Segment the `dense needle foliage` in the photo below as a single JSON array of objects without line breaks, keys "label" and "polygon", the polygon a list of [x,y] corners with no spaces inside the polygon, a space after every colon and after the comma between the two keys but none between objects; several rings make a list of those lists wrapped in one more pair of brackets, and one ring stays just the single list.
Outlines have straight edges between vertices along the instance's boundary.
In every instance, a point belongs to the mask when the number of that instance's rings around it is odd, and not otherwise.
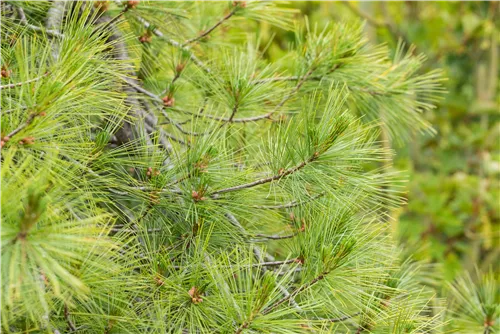
[{"label": "dense needle foliage", "polygon": [[[404,142],[413,131],[430,130],[421,113],[431,109],[442,94],[440,71],[421,72],[423,57],[401,43],[392,54],[386,46],[372,46],[363,36],[361,23],[336,23],[320,29],[313,23],[295,24],[300,14],[277,2],[243,1],[207,3],[199,2],[6,2],[2,2],[2,143],[2,327],[5,332],[159,333],[330,332],[417,333],[439,331],[443,323],[442,303],[424,285],[433,283],[423,264],[404,258],[389,233],[386,214],[403,203],[401,177],[391,169],[392,152],[383,142],[389,138]],[[285,56],[274,63],[263,58],[255,22],[264,22],[295,36]],[[493,331],[496,300],[490,309],[467,309],[470,319]],[[479,292],[465,280],[454,287],[464,295],[486,295],[496,286],[487,279]]]}]

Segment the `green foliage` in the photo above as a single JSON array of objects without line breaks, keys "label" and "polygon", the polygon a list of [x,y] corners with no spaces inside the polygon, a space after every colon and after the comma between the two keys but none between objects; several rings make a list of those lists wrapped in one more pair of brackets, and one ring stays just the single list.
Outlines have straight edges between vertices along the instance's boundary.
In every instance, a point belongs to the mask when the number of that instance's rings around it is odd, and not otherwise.
[{"label": "green foliage", "polygon": [[[430,110],[441,94],[441,76],[435,71],[420,73],[424,58],[398,48],[392,57],[388,48],[369,46],[359,24],[334,24],[323,29],[294,23],[295,11],[273,2],[177,2],[111,2],[30,3],[2,2],[2,315],[2,327],[5,332],[161,333],[170,332],[277,332],[290,333],[346,331],[384,333],[429,333],[442,327],[440,302],[425,285],[433,280],[426,267],[410,259],[402,261],[385,219],[387,212],[402,205],[401,176],[390,169],[391,151],[378,140],[384,131],[402,140],[409,129],[429,130],[420,113]],[[259,38],[247,33],[256,31],[256,21],[293,32],[294,38],[283,60],[269,62],[259,50]]]}]

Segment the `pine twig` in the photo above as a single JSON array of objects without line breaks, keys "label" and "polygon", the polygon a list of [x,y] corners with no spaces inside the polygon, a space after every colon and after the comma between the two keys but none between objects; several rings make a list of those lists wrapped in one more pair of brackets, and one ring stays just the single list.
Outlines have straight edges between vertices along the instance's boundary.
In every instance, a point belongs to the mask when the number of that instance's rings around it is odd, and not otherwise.
[{"label": "pine twig", "polygon": [[[347,315],[342,317],[330,319],[325,319],[333,323],[340,322],[351,319],[361,314],[361,312],[357,312],[351,315]],[[323,320],[322,318],[321,320]]]},{"label": "pine twig", "polygon": [[104,31],[107,29],[124,15],[130,8],[129,6],[124,6],[124,7],[117,15],[107,22],[105,24],[102,28],[103,32]]},{"label": "pine twig", "polygon": [[[199,59],[187,48],[182,46],[180,43],[165,36],[160,30],[156,29],[155,28],[152,32],[158,37],[159,37],[165,41],[169,44],[187,53],[188,54],[191,61],[204,71],[207,73],[211,73],[211,70]],[[139,16],[136,16],[136,19],[147,29],[151,26],[150,23],[143,18]]]},{"label": "pine twig", "polygon": [[256,234],[255,237],[258,237],[271,240],[278,240],[289,239],[294,237],[300,233],[296,232],[295,233],[288,235],[270,235],[260,234]]},{"label": "pine twig", "polygon": [[400,39],[404,41],[406,45],[410,44],[407,37],[403,33],[397,29],[394,24],[393,24],[387,20],[378,20],[371,16],[367,13],[363,11],[349,1],[343,1],[342,3],[348,7],[353,13],[367,21],[367,23],[377,28],[383,28],[387,29],[395,41]]},{"label": "pine twig", "polygon": [[276,266],[280,266],[288,264],[296,263],[297,261],[297,259],[288,259],[290,260],[273,261],[257,263],[251,265],[251,267],[261,267]]},{"label": "pine twig", "polygon": [[8,134],[7,135],[6,137],[11,137],[13,136],[22,130],[28,125],[32,122],[31,121],[38,115],[35,113],[33,113],[29,115],[26,121],[19,126]]},{"label": "pine twig", "polygon": [[35,82],[49,75],[49,73],[48,72],[43,75],[36,78],[32,79],[22,82],[9,84],[0,86],[0,90],[5,89],[17,87],[26,84],[30,83]]},{"label": "pine twig", "polygon": [[315,67],[311,67],[305,75],[299,80],[297,84],[290,93],[285,96],[275,108],[273,112],[280,108],[281,107],[296,93],[309,78],[311,76],[315,69]]},{"label": "pine twig", "polygon": [[284,171],[284,172],[265,178],[261,179],[248,183],[222,189],[214,191],[211,195],[212,196],[224,193],[246,189],[271,182],[283,178],[292,174],[300,170],[310,163],[314,161],[318,158],[319,154],[315,154],[305,161],[294,167]]},{"label": "pine twig", "polygon": [[[51,30],[55,31],[60,32],[65,13],[65,1],[53,0],[52,5],[49,9],[47,13],[46,22],[46,26],[47,30]],[[55,61],[59,58],[60,48],[59,43],[55,42],[52,47],[52,57]]]},{"label": "pine twig", "polygon": [[246,123],[253,122],[265,119],[270,119],[270,115],[268,114],[250,117],[233,119],[215,116],[207,114],[202,114],[180,109],[178,108],[170,108],[174,111],[177,111],[183,113],[194,116],[198,118],[206,118],[222,122],[241,123]]},{"label": "pine twig", "polygon": [[16,7],[16,10],[20,19],[21,23],[26,27],[32,30],[41,32],[46,34],[51,37],[53,37],[64,38],[64,34],[63,34],[58,31],[50,29],[44,29],[42,28],[28,23],[26,16],[22,7]]},{"label": "pine twig", "polygon": [[234,15],[237,11],[239,6],[235,6],[235,8],[218,21],[218,22],[208,29],[206,30],[198,36],[194,38],[190,39],[186,41],[182,44],[182,48],[201,39],[208,35],[219,26]]},{"label": "pine twig", "polygon": [[73,332],[77,330],[76,326],[73,323],[70,318],[70,315],[69,310],[67,304],[64,304],[64,316],[68,325],[68,328]]},{"label": "pine twig", "polygon": [[325,193],[326,192],[322,192],[320,193],[315,195],[303,201],[299,201],[295,200],[284,204],[272,205],[256,205],[252,206],[253,208],[260,209],[279,209],[296,207],[306,203],[314,200],[324,195]]},{"label": "pine twig", "polygon": [[279,306],[297,295],[303,291],[314,285],[320,281],[324,279],[325,275],[329,274],[327,273],[329,272],[324,272],[309,282],[303,285],[295,290],[288,296],[286,296],[279,300],[262,311],[262,314],[265,315],[271,312]]},{"label": "pine twig", "polygon": [[368,13],[364,12],[354,5],[349,1],[348,1],[341,2],[348,7],[353,13],[360,17],[364,19],[371,25],[377,27],[387,27],[387,23],[385,21],[381,21],[376,19],[368,14]]}]

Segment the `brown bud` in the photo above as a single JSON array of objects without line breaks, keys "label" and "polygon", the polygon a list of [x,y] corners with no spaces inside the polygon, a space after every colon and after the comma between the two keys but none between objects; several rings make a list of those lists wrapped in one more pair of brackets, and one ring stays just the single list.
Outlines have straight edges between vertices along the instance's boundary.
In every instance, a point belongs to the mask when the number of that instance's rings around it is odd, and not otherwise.
[{"label": "brown bud", "polygon": [[104,12],[108,10],[109,6],[109,1],[95,1],[94,3],[94,7],[98,9],[100,12]]},{"label": "brown bud", "polygon": [[19,143],[21,144],[25,144],[30,145],[34,143],[35,139],[34,137],[30,136],[28,137],[26,137],[22,139]]},{"label": "brown bud", "polygon": [[496,322],[492,319],[486,318],[488,319],[485,319],[484,323],[484,327],[493,327],[495,323]]},{"label": "brown bud", "polygon": [[159,286],[163,286],[164,285],[164,281],[159,277],[157,276],[155,277],[154,278],[154,279],[157,285]]},{"label": "brown bud", "polygon": [[46,112],[44,111],[43,111],[38,114],[38,115],[42,117],[45,117],[46,116]]},{"label": "brown bud", "polygon": [[9,136],[4,136],[2,140],[2,141],[7,142],[11,139],[10,138]]},{"label": "brown bud", "polygon": [[1,77],[4,78],[9,78],[12,71],[7,69],[6,65],[2,66],[1,71]]},{"label": "brown bud", "polygon": [[0,147],[2,147],[6,144],[5,143],[2,139],[2,141],[0,141]]},{"label": "brown bud", "polygon": [[128,0],[126,4],[127,8],[132,9],[136,8],[140,1],[138,0]]},{"label": "brown bud", "polygon": [[139,41],[142,43],[151,43],[152,41],[152,36],[147,33],[145,33],[145,34],[139,37]]},{"label": "brown bud", "polygon": [[281,175],[285,172],[285,169],[283,168],[281,168],[278,170],[278,174]]},{"label": "brown bud", "polygon": [[185,64],[184,63],[180,63],[176,65],[175,70],[177,74],[178,72],[178,74],[182,72],[184,70],[185,66]]},{"label": "brown bud", "polygon": [[246,8],[247,4],[246,1],[233,1],[233,6],[240,6],[242,8]]},{"label": "brown bud", "polygon": [[174,105],[175,99],[173,97],[166,95],[168,96],[166,96],[162,99],[164,103],[165,106],[167,107],[171,107]]},{"label": "brown bud", "polygon": [[194,286],[189,290],[188,294],[190,295],[190,296],[193,303],[196,304],[200,303],[204,300],[201,298],[201,294],[199,290]]},{"label": "brown bud", "polygon": [[200,199],[199,198],[199,193],[195,190],[193,190],[191,196],[192,194],[192,198],[196,200]]}]

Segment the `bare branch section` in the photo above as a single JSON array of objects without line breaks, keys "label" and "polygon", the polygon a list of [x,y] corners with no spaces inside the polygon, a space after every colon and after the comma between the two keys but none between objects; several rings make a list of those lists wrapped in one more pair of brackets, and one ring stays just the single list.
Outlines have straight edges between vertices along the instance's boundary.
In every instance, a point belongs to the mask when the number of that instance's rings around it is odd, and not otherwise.
[{"label": "bare branch section", "polygon": [[67,304],[64,304],[64,316],[66,320],[68,327],[70,331],[76,331],[77,329],[73,322],[71,321],[70,316],[69,310]]},{"label": "bare branch section", "polygon": [[208,35],[219,26],[234,15],[238,9],[238,5],[236,5],[236,7],[226,15],[222,18],[215,24],[213,26],[206,30],[198,36],[194,38],[188,40],[182,44],[183,47],[200,40]]},{"label": "bare branch section", "polygon": [[[126,61],[129,60],[129,54],[120,32],[113,24],[107,25],[112,19],[102,14],[95,22],[97,24],[102,24],[110,29],[111,33],[108,40],[113,43],[113,55],[115,59]],[[126,93],[125,103],[131,108],[130,111],[131,116],[137,119],[144,119],[146,112],[138,99],[134,97],[134,89],[127,85],[126,84],[123,88],[124,93]],[[141,132],[141,127],[138,121],[133,125],[127,122],[124,122],[123,127],[115,134],[120,143],[124,143],[138,137]],[[130,68],[129,73],[130,76],[135,77],[135,72]],[[128,80],[138,85],[133,78]]]},{"label": "bare branch section", "polygon": [[52,37],[64,38],[64,34],[63,34],[58,31],[49,29],[45,29],[28,23],[26,16],[22,7],[16,7],[16,10],[20,19],[21,23],[28,28],[32,30],[37,31],[44,33],[49,36]]},{"label": "bare branch section", "polygon": [[299,234],[297,232],[289,235],[271,235],[257,234],[254,236],[258,237],[271,240],[278,240],[289,239],[294,237]]},{"label": "bare branch section", "polygon": [[43,75],[36,78],[32,79],[22,82],[9,84],[0,86],[0,90],[5,89],[12,88],[24,85],[30,83],[35,82],[47,76],[49,74],[48,72]]},{"label": "bare branch section", "polygon": [[[54,31],[60,33],[65,12],[65,1],[52,1],[52,5],[49,9],[47,13],[46,22],[46,26],[47,30]],[[59,56],[59,51],[60,47],[57,42],[52,45],[52,59],[57,60]]]},{"label": "bare branch section", "polygon": [[315,153],[312,157],[298,165],[283,172],[282,173],[248,183],[239,185],[218,190],[212,193],[211,196],[220,194],[230,192],[251,188],[256,186],[268,183],[288,176],[300,170],[310,163],[316,160],[319,155]]}]

